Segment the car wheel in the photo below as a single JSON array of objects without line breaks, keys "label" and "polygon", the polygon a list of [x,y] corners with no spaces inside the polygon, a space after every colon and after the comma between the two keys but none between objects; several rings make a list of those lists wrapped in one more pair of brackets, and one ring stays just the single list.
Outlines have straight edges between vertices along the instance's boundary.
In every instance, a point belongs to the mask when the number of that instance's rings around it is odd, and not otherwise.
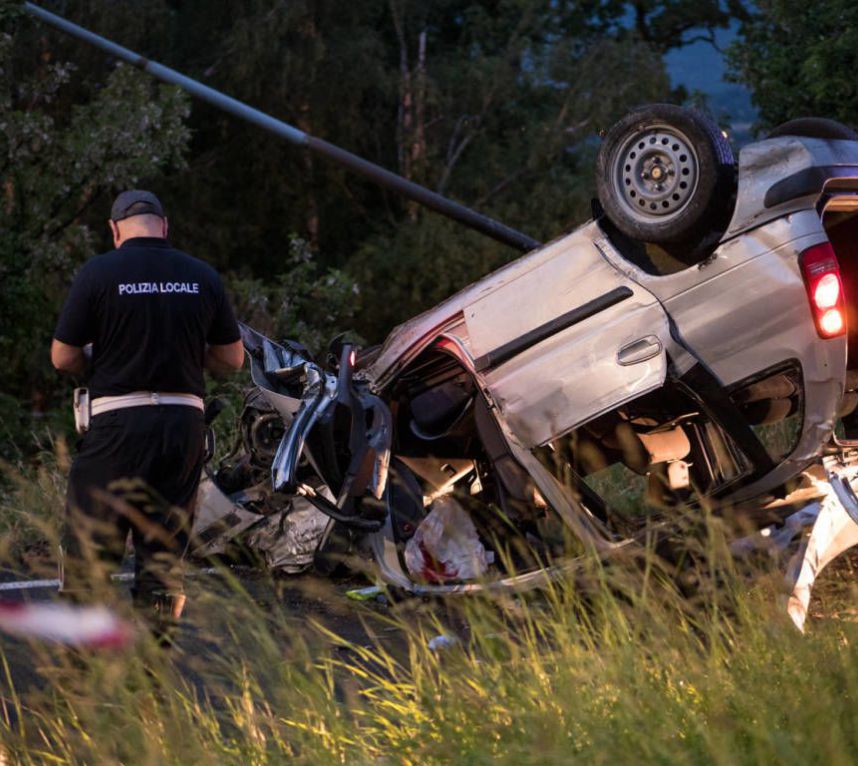
[{"label": "car wheel", "polygon": [[834,140],[858,140],[858,132],[838,121],[826,118],[798,118],[779,125],[768,134],[767,138],[773,138],[785,136],[795,136]]},{"label": "car wheel", "polygon": [[704,239],[708,243],[720,238],[730,219],[735,201],[736,169],[730,145],[716,124],[699,112],[667,104],[655,104],[638,108],[624,117],[607,132],[598,155],[596,180],[599,200],[609,221],[625,235],[634,239],[683,251],[690,256]]}]

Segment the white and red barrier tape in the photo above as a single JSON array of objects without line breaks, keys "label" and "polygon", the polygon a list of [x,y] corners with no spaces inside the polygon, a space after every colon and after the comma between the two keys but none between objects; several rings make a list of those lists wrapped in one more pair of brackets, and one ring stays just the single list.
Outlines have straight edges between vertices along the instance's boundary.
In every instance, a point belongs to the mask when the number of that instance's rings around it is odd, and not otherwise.
[{"label": "white and red barrier tape", "polygon": [[0,631],[19,637],[34,638],[78,647],[99,648],[116,648],[128,645],[133,639],[134,631],[130,624],[119,618],[104,606],[81,606],[59,603],[16,603],[0,602]]},{"label": "white and red barrier tape", "polygon": [[[0,601],[0,632],[20,637],[33,638],[81,647],[100,648],[125,646],[133,640],[134,630],[128,622],[122,620],[104,606],[81,606],[64,603],[21,603]],[[0,592],[42,589],[55,590],[61,585],[58,579],[0,582]],[[185,575],[189,579],[215,574],[220,570],[213,568],[204,568]],[[130,572],[122,572],[111,575],[112,580],[122,582],[133,581],[134,575]]]}]

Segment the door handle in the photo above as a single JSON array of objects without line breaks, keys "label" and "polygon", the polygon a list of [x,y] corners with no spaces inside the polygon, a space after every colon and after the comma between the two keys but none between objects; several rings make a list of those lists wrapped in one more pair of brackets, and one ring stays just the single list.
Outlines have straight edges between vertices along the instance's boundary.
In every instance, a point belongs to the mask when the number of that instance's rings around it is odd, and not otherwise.
[{"label": "door handle", "polygon": [[637,364],[648,360],[660,354],[662,350],[662,344],[658,337],[650,335],[632,342],[624,346],[618,351],[617,358],[618,365],[626,366]]}]

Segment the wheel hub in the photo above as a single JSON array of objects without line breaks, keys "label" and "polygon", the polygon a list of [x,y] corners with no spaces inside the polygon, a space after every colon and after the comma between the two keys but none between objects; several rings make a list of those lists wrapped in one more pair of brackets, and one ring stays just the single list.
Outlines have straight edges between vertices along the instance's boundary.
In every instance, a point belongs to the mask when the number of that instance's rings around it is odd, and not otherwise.
[{"label": "wheel hub", "polygon": [[632,216],[638,220],[652,222],[654,218],[662,220],[676,216],[683,210],[693,196],[698,182],[698,159],[691,142],[686,136],[673,128],[663,127],[652,127],[630,138],[617,154],[613,176],[618,189],[617,197],[623,200]]}]

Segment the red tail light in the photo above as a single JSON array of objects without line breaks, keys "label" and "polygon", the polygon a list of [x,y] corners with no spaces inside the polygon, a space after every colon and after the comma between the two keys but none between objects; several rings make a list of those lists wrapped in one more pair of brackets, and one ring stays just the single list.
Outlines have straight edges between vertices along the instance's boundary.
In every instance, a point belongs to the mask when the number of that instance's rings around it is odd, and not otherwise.
[{"label": "red tail light", "polygon": [[839,266],[834,250],[828,241],[810,248],[801,254],[800,263],[817,331],[821,338],[833,338],[846,332],[846,317],[845,304]]}]

